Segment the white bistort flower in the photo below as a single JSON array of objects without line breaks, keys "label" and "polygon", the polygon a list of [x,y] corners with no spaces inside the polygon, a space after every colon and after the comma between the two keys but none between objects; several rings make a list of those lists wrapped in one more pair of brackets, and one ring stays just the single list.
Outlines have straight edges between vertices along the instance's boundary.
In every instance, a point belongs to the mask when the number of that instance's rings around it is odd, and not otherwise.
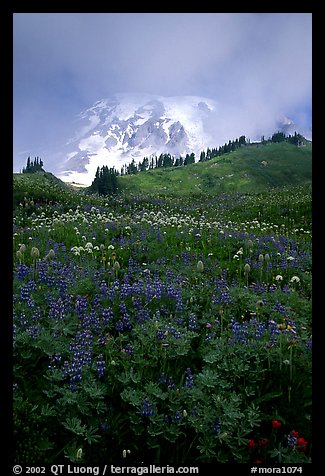
[{"label": "white bistort flower", "polygon": [[78,256],[80,255],[80,251],[79,247],[75,246],[71,248],[71,251],[74,255]]},{"label": "white bistort flower", "polygon": [[197,271],[202,272],[203,272],[204,268],[204,265],[202,261],[200,259],[197,263]]},{"label": "white bistort flower", "polygon": [[93,244],[91,242],[87,242],[85,245],[85,249],[88,253],[92,253],[93,249]]}]

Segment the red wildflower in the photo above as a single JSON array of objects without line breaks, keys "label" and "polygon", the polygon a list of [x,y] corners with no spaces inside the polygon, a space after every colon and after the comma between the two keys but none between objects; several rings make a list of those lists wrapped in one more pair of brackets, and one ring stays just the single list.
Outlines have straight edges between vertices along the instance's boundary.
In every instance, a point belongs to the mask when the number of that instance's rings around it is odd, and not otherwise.
[{"label": "red wildflower", "polygon": [[249,448],[256,448],[256,444],[254,440],[255,439],[250,439],[247,444],[246,447]]},{"label": "red wildflower", "polygon": [[297,443],[296,444],[298,450],[304,452],[306,451],[308,441],[301,437],[297,439]]},{"label": "red wildflower", "polygon": [[290,433],[290,435],[294,436],[292,437],[298,438],[298,432],[294,430],[293,429]]},{"label": "red wildflower", "polygon": [[275,429],[279,429],[282,425],[282,423],[278,420],[272,420],[272,428]]}]

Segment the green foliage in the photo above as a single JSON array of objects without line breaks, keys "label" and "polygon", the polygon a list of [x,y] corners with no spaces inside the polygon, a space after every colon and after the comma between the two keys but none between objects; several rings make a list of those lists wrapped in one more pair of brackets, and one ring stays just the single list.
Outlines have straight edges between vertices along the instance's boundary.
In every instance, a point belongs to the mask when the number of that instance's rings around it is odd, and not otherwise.
[{"label": "green foliage", "polygon": [[219,195],[223,193],[234,193],[238,192],[245,193],[264,193],[266,189],[279,188],[294,185],[302,185],[306,183],[311,183],[312,173],[312,150],[311,145],[307,143],[302,147],[298,147],[289,141],[277,142],[270,141],[265,143],[248,144],[239,146],[233,150],[210,156],[209,160],[205,159],[195,163],[191,163],[185,167],[171,167],[167,168],[161,167],[147,170],[137,174],[118,176],[118,182],[120,190],[130,193],[140,193],[170,196],[186,196],[192,198],[199,194]]},{"label": "green foliage", "polygon": [[103,196],[116,194],[118,190],[117,179],[117,175],[118,175],[117,171],[113,168],[109,168],[106,166],[102,166],[100,169],[98,166],[95,177],[89,189],[91,192],[95,192],[98,194]]},{"label": "green foliage", "polygon": [[35,173],[41,171],[43,171],[43,160],[36,156],[32,162],[29,156],[27,160],[26,168],[23,168],[23,173]]},{"label": "green foliage", "polygon": [[[14,179],[16,188],[35,200],[34,205],[19,206],[14,210],[13,243],[13,346],[15,461],[20,464],[62,464],[67,463],[141,465],[147,463],[167,464],[224,463],[252,463],[258,459],[266,464],[311,462],[312,440],[311,337],[312,333],[311,188],[308,184],[261,191],[257,193],[186,196],[150,195],[116,195],[108,198],[81,194],[42,179],[33,183],[19,176]],[[279,146],[292,147],[288,143],[265,145],[273,151]],[[158,171],[172,177],[176,168]],[[299,434],[299,444],[290,438],[291,432]],[[245,151],[245,145],[232,154]],[[53,192],[53,202],[47,201]]]}]

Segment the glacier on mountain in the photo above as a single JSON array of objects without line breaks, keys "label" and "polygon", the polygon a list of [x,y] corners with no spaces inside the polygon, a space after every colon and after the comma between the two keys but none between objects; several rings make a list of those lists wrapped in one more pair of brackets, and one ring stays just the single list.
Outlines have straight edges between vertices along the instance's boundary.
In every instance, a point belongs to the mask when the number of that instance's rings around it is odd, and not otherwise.
[{"label": "glacier on mountain", "polygon": [[222,146],[227,142],[254,131],[254,135],[247,138],[258,142],[264,134],[266,139],[278,130],[292,135],[296,130],[309,139],[296,125],[293,121],[286,116],[271,118],[264,124],[255,119],[252,123],[245,123],[237,118],[235,112],[221,111],[218,102],[205,97],[193,96],[181,96],[167,97],[145,94],[127,94],[121,93],[97,101],[90,107],[81,112],[77,118],[75,133],[56,154],[56,175],[64,181],[91,185],[97,169],[105,165],[120,172],[123,166],[130,164],[133,159],[137,165],[145,158],[157,157],[161,154],[168,153],[176,158],[194,153],[197,162],[201,152],[207,149]]},{"label": "glacier on mountain", "polygon": [[184,156],[193,152],[198,160],[200,152],[213,144],[215,139],[207,132],[207,123],[215,118],[217,103],[210,99],[195,96],[167,97],[147,95],[118,94],[110,98],[100,100],[79,115],[76,134],[67,143],[62,153],[66,159],[60,164],[58,176],[65,181],[73,181],[88,184],[92,182],[97,168],[106,165],[120,171],[121,167],[130,163],[134,159],[137,164],[145,157],[158,156],[162,153],[168,153],[175,157]]}]

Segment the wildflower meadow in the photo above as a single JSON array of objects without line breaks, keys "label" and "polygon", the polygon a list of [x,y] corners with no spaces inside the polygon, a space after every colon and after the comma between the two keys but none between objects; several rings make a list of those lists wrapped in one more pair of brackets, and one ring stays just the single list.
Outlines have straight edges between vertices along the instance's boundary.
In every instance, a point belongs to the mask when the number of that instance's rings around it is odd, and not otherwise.
[{"label": "wildflower meadow", "polygon": [[312,461],[312,314],[311,310],[312,276],[311,186],[300,185],[256,194],[157,196],[122,194],[110,197],[92,197],[80,193],[39,190],[20,197],[14,209],[13,238],[13,392],[14,458],[18,464],[56,463],[160,464],[231,463],[307,463]]}]

